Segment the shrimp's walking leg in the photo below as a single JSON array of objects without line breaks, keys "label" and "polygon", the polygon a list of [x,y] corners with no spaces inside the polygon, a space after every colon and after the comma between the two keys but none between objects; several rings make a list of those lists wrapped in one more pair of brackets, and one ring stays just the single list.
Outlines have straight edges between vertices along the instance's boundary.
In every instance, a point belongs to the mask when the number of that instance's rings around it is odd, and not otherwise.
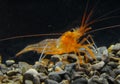
[{"label": "shrimp's walking leg", "polygon": [[[87,43],[92,45],[91,46],[97,53],[97,47],[91,35],[88,35],[87,37],[83,39],[80,43],[83,44],[84,42],[88,42]],[[93,43],[90,43],[89,39],[88,41],[89,37],[90,39],[92,42]],[[93,47],[93,45],[94,45],[94,46]]]},{"label": "shrimp's walking leg", "polygon": [[85,49],[90,55],[94,60],[96,60],[95,53],[94,55],[93,51],[88,47],[92,45],[91,44],[88,44],[83,46]]}]

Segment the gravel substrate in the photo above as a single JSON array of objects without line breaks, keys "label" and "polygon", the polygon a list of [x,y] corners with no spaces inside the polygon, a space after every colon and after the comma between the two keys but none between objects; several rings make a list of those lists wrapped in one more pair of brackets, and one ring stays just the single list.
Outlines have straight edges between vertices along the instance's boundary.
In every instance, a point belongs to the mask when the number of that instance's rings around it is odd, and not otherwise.
[{"label": "gravel substrate", "polygon": [[[116,43],[115,45],[111,45],[108,49],[104,46],[97,49],[97,53],[96,56],[97,60],[92,60],[88,63],[83,63],[85,64],[79,65],[76,61],[76,55],[74,54],[68,54],[56,55],[50,56],[48,59],[47,57],[44,59],[40,61],[36,61],[34,65],[31,65],[25,62],[20,62],[16,63],[15,60],[6,60],[6,63],[4,64],[0,63],[0,80],[0,84],[120,84],[120,43]],[[0,61],[1,63],[2,58],[0,56]]]}]

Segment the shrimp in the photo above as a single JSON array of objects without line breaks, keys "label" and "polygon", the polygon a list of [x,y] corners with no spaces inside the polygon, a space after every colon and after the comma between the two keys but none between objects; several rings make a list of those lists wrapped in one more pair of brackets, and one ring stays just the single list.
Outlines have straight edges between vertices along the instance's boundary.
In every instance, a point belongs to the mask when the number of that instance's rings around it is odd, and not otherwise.
[{"label": "shrimp", "polygon": [[82,59],[80,55],[79,52],[84,52],[79,50],[80,48],[84,48],[90,55],[90,57],[91,55],[93,59],[96,59],[94,54],[93,52],[89,47],[93,46],[94,42],[93,43],[83,44],[88,41],[86,40],[89,38],[91,38],[91,36],[89,35],[85,38],[79,42],[79,39],[83,36],[85,32],[89,31],[91,28],[87,28],[81,27],[82,28],[75,29],[72,31],[68,31],[66,32],[61,36],[57,39],[46,39],[40,42],[35,44],[29,45],[23,49],[23,50],[16,54],[16,56],[18,56],[23,53],[34,50],[35,51],[39,52],[37,53],[42,53],[42,52],[44,48],[44,46],[48,45],[47,46],[44,52],[44,54],[61,54],[73,52],[77,54],[79,54],[80,59],[79,57],[79,59],[82,64]]},{"label": "shrimp", "polygon": [[[86,23],[85,24],[86,18],[87,20],[88,19],[91,13],[87,16],[87,18],[86,17],[84,13],[84,15],[81,26],[78,28],[72,30],[74,31],[68,31],[64,33],[57,39],[46,39],[40,42],[35,44],[29,45],[26,47],[21,51],[16,54],[16,56],[18,56],[23,53],[34,50],[35,51],[39,52],[37,53],[42,53],[47,54],[45,55],[52,54],[61,54],[75,52],[73,53],[78,54],[78,57],[77,58],[80,64],[83,64],[83,60],[81,54],[80,56],[80,52],[81,52],[85,53],[85,57],[87,61],[88,59],[87,53],[89,53],[89,54],[92,58],[92,59],[96,60],[95,54],[94,53],[92,49],[91,50],[91,46],[93,48],[95,44],[91,36],[92,35],[87,35],[89,36],[85,37],[81,40],[78,39],[81,39],[85,34],[85,33],[91,30],[91,27],[88,27]],[[91,39],[92,43],[89,42],[88,39]],[[44,53],[43,50],[45,46],[47,46],[44,51]],[[84,50],[79,50],[83,48],[84,48]],[[84,43],[88,42],[87,43],[87,44]]]}]

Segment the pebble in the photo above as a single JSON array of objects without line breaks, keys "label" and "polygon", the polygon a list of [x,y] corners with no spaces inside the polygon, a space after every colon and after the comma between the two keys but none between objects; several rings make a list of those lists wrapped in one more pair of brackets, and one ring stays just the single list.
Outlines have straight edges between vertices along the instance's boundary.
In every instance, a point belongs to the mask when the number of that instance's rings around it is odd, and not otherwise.
[{"label": "pebble", "polygon": [[46,80],[47,78],[48,80],[48,76],[44,73],[39,73],[38,75],[40,79],[41,82],[42,80],[42,82]]},{"label": "pebble", "polygon": [[59,83],[55,81],[50,79],[46,79],[45,82],[45,84],[59,84]]},{"label": "pebble", "polygon": [[120,57],[120,49],[116,54],[116,55]]},{"label": "pebble", "polygon": [[63,80],[58,84],[70,84],[69,81],[70,80]]},{"label": "pebble", "polygon": [[33,64],[33,68],[35,69],[40,73],[44,73],[48,74],[47,67],[39,62],[36,62],[34,66]]},{"label": "pebble", "polygon": [[7,71],[7,73],[5,73],[9,76],[12,76],[18,74],[16,73],[20,73],[18,69],[14,70]]},{"label": "pebble", "polygon": [[120,73],[120,69],[115,69],[113,70],[116,75],[119,75]]},{"label": "pebble", "polygon": [[32,67],[32,66],[25,62],[19,62],[18,65],[21,70],[23,74],[29,69]]},{"label": "pebble", "polygon": [[40,80],[38,75],[39,73],[34,69],[30,69],[26,71],[23,76],[23,84],[25,84],[26,80],[29,80],[33,82],[33,84],[40,84]]},{"label": "pebble", "polygon": [[51,61],[55,63],[61,60],[60,57],[60,55],[55,55],[51,56],[50,62]]},{"label": "pebble", "polygon": [[6,60],[6,62],[5,62],[7,66],[13,65],[15,62],[14,60]]},{"label": "pebble", "polygon": [[55,72],[52,72],[48,74],[49,79],[59,82],[63,81],[62,80],[59,74]]},{"label": "pebble", "polygon": [[120,84],[120,75],[118,75],[115,79],[115,83],[113,84]]},{"label": "pebble", "polygon": [[[99,80],[99,76],[95,75],[93,76],[88,80],[88,84],[103,84],[99,82],[102,82]],[[104,82],[104,84],[105,84],[105,83]]]},{"label": "pebble", "polygon": [[3,74],[0,70],[0,76],[4,75]]},{"label": "pebble", "polygon": [[101,61],[97,63],[92,65],[92,67],[91,65],[92,69],[97,70],[101,69],[105,64],[105,62],[103,61]]},{"label": "pebble", "polygon": [[119,64],[115,62],[110,61],[107,65],[112,67],[113,68],[117,68],[117,67]]},{"label": "pebble", "polygon": [[88,84],[88,80],[84,78],[77,78],[79,79],[75,79],[71,84]]},{"label": "pebble", "polygon": [[114,51],[120,50],[120,43],[116,43],[113,47],[112,50],[116,50]]}]

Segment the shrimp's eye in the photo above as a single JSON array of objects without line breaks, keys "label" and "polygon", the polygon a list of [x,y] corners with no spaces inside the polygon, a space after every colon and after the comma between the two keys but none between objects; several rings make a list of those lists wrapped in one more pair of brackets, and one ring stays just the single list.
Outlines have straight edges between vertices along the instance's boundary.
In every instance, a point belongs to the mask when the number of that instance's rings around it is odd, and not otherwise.
[{"label": "shrimp's eye", "polygon": [[74,29],[69,30],[72,32],[74,32]]}]

